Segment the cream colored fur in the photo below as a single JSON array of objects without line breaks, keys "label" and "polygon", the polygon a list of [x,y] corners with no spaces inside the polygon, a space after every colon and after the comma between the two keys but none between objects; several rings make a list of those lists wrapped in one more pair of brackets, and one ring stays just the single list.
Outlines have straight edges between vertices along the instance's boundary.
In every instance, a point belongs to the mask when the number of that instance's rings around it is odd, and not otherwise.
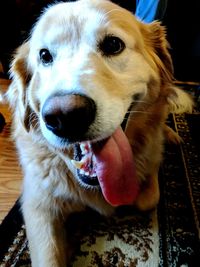
[{"label": "cream colored fur", "polygon": [[[155,207],[159,200],[158,171],[162,157],[164,137],[168,136],[171,140],[179,140],[173,131],[165,126],[165,120],[169,112],[183,112],[192,110],[192,101],[188,95],[173,85],[172,65],[165,38],[165,30],[157,21],[146,25],[140,22],[129,12],[107,1],[101,0],[82,0],[75,3],[60,3],[48,8],[37,22],[31,34],[30,39],[19,48],[14,57],[11,70],[12,83],[7,95],[13,110],[13,135],[15,139],[24,173],[24,180],[22,206],[30,248],[32,267],[62,267],[66,266],[72,251],[63,226],[68,215],[72,212],[82,210],[88,206],[106,215],[112,214],[114,208],[109,205],[98,190],[90,190],[80,185],[76,177],[76,170],[71,161],[74,147],[62,143],[60,139],[46,128],[41,115],[41,109],[46,99],[53,94],[61,89],[69,93],[72,88],[77,93],[84,93],[94,100],[98,107],[97,118],[89,129],[89,134],[93,134],[95,140],[99,140],[111,135],[123,120],[131,103],[134,103],[129,117],[126,133],[132,147],[139,181],[141,185],[141,192],[134,205],[144,211]],[[112,34],[122,39],[126,46],[123,52],[119,55],[107,58],[98,51],[97,44],[107,34]],[[50,68],[42,66],[38,57],[39,49],[48,47],[58,57]],[[133,96],[137,96],[137,100],[133,101]]]}]

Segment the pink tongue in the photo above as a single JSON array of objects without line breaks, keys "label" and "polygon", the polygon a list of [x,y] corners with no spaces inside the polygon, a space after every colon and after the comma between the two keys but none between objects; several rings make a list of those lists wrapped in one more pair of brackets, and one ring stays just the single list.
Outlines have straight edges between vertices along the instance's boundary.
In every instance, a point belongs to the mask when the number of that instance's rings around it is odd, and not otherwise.
[{"label": "pink tongue", "polygon": [[96,162],[96,169],[95,169],[101,188],[104,197],[111,205],[115,206],[133,204],[133,203],[137,196],[139,189],[133,157],[131,148],[129,144],[128,140],[120,126],[115,132],[106,142],[101,148],[96,145],[95,144],[93,148]]}]

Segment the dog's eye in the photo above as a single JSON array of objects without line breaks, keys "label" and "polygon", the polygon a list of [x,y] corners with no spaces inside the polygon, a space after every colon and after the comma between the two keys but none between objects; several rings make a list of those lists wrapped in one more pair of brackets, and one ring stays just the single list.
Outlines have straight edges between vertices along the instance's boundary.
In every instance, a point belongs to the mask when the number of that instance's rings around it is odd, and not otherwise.
[{"label": "dog's eye", "polygon": [[41,49],[39,53],[40,58],[41,62],[45,65],[47,65],[51,63],[52,63],[53,59],[52,55],[51,54],[48,49]]},{"label": "dog's eye", "polygon": [[120,53],[124,50],[125,46],[124,42],[119,38],[111,35],[108,35],[103,39],[104,40],[100,42],[99,47],[100,51],[106,56],[110,56],[119,54]]}]

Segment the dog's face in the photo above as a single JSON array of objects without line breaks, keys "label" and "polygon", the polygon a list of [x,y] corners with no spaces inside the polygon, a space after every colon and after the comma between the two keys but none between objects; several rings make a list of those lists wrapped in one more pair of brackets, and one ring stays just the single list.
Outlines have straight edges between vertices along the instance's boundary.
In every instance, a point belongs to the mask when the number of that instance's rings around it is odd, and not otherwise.
[{"label": "dog's face", "polygon": [[[32,109],[38,114],[43,135],[53,146],[64,147],[70,142],[104,139],[112,134],[122,122],[129,107],[134,99],[140,100],[158,97],[159,91],[149,92],[147,87],[150,82],[160,78],[148,59],[145,42],[141,27],[131,14],[106,1],[81,1],[77,3],[60,4],[48,9],[36,25],[30,41],[30,52],[28,56],[28,66],[33,76],[30,86],[29,96],[32,101]],[[56,113],[61,113],[59,119]],[[65,120],[63,124],[61,116]]]},{"label": "dog's face", "polygon": [[[73,3],[61,3],[48,8],[35,25],[28,43],[21,47],[13,65],[14,76],[18,76],[16,83],[20,83],[20,89],[22,113],[27,128],[32,127],[33,132],[37,127],[37,133],[52,146],[61,149],[67,149],[69,145],[74,145],[76,152],[74,164],[78,170],[78,174],[73,173],[81,182],[83,186],[92,187],[97,185],[96,175],[103,177],[98,180],[104,188],[104,177],[110,167],[114,169],[118,161],[132,161],[132,156],[125,137],[121,130],[120,126],[130,109],[137,114],[139,109],[144,111],[142,107],[143,103],[155,103],[161,96],[167,94],[163,91],[171,77],[171,61],[167,51],[167,46],[164,36],[164,31],[158,22],[145,25],[135,19],[133,15],[127,11],[108,1],[100,0],[83,0]],[[102,189],[106,197],[114,206],[116,196],[110,196],[110,189]],[[114,171],[113,177],[124,168],[129,168],[129,162]],[[134,167],[129,170],[129,175],[135,175]],[[108,155],[116,154],[116,160]],[[136,195],[137,188],[135,192],[131,191],[130,195]],[[138,188],[135,181],[134,187]],[[106,163],[105,157],[109,158]],[[113,184],[107,185],[111,188]]]}]

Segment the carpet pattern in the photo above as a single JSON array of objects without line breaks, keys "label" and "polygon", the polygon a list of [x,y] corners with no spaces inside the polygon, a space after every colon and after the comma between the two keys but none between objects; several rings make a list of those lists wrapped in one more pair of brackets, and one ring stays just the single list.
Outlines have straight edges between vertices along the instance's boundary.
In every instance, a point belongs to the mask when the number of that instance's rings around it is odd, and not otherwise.
[{"label": "carpet pattern", "polygon": [[[119,209],[116,215],[110,218],[105,218],[90,210],[82,213],[72,215],[66,226],[73,235],[69,237],[75,249],[70,266],[71,267],[140,267],[163,267],[167,266],[174,267],[194,267],[199,266],[200,254],[200,145],[199,136],[200,138],[200,112],[197,92],[197,88],[187,86],[186,89],[193,94],[197,101],[196,109],[193,114],[184,114],[180,115],[176,114],[170,115],[168,119],[168,124],[177,131],[182,138],[184,142],[178,146],[167,144],[164,155],[164,159],[160,169],[159,180],[161,195],[160,202],[156,210],[146,213],[139,213],[132,208]],[[0,267],[26,267],[31,266],[27,241],[18,201],[0,227]]]}]

